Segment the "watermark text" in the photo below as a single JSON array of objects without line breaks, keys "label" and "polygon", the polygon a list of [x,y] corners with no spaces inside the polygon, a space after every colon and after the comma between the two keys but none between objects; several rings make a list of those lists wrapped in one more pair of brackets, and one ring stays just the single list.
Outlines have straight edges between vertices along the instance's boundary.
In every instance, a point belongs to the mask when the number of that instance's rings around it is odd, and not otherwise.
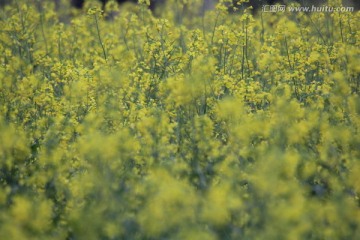
[{"label": "watermark text", "polygon": [[347,7],[343,6],[339,7],[325,6],[314,6],[316,5],[308,6],[298,6],[300,7],[281,5],[263,5],[262,7],[262,11],[265,12],[283,12],[287,11],[292,12],[352,12],[354,11],[354,7],[350,7],[350,6]]}]

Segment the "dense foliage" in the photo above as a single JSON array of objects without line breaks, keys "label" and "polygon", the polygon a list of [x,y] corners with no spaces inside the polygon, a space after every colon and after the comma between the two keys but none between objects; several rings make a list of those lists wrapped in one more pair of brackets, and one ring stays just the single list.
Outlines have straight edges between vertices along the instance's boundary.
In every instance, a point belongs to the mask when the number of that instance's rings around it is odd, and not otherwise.
[{"label": "dense foliage", "polygon": [[[360,239],[360,141],[359,134],[360,12],[274,13],[230,14],[222,2],[213,10],[202,15],[200,1],[170,1],[155,18],[145,4],[118,6],[111,0],[103,13],[95,1],[88,1],[84,10],[75,10],[65,6],[56,10],[53,1],[18,0],[0,10],[0,239],[191,239]],[[338,0],[327,4],[339,6]]]}]

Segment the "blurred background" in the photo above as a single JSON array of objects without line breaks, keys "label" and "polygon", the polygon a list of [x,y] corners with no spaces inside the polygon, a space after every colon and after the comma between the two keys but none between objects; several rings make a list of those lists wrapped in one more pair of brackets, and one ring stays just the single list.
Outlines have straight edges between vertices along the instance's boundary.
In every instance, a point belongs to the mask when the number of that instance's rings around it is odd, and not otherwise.
[{"label": "blurred background", "polygon": [[[249,0],[248,3],[245,3],[240,6],[238,6],[240,10],[247,7],[252,6],[255,12],[260,9],[264,5],[269,5],[277,3],[284,4],[288,4],[292,2],[296,2],[303,6],[311,6],[313,5],[318,6],[326,3],[326,0]],[[79,9],[83,7],[85,0],[48,0],[55,2],[56,6],[60,8],[64,4],[69,4],[74,7]],[[360,8],[360,0],[343,0],[342,2],[343,6],[347,7],[349,6],[354,7],[354,11],[358,11]],[[213,9],[216,4],[219,0],[203,0],[203,9],[208,10]],[[150,5],[149,7],[152,11],[166,2],[166,0],[150,0]],[[139,2],[136,0],[117,0],[118,3],[121,4],[129,2],[135,3]],[[14,0],[0,0],[0,6],[4,6]],[[238,1],[239,0],[234,0],[233,3],[236,7]],[[99,0],[104,4],[109,0]],[[229,7],[229,11],[234,12],[232,7]],[[42,0],[37,2],[43,2]]]}]

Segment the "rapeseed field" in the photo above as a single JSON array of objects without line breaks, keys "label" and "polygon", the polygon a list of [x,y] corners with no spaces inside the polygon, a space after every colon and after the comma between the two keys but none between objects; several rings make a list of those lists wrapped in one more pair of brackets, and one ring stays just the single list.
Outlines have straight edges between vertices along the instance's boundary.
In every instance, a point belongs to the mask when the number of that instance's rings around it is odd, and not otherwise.
[{"label": "rapeseed field", "polygon": [[[255,12],[248,8],[239,13],[228,13],[229,1],[220,1],[214,9],[201,13],[201,1],[169,0],[162,9],[153,13],[147,8],[148,1],[120,6],[110,0],[103,10],[97,1],[87,1],[82,10],[73,10],[65,0],[60,8],[55,6],[54,1],[16,0],[0,9],[0,239],[6,240],[159,239],[200,240],[250,239],[283,240],[360,239],[360,140],[358,131],[360,126],[360,16],[359,12]],[[327,6],[341,6],[340,1],[328,1]]]}]

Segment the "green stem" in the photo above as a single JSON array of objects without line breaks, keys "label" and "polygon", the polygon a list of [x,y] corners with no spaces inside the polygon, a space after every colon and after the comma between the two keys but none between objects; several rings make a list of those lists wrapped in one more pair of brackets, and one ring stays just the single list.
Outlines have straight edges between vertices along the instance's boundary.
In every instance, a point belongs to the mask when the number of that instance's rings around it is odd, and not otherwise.
[{"label": "green stem", "polygon": [[99,41],[102,48],[103,53],[105,61],[107,62],[107,57],[104,45],[101,38],[99,27],[97,16],[96,14],[94,15],[95,19],[96,27]]}]

